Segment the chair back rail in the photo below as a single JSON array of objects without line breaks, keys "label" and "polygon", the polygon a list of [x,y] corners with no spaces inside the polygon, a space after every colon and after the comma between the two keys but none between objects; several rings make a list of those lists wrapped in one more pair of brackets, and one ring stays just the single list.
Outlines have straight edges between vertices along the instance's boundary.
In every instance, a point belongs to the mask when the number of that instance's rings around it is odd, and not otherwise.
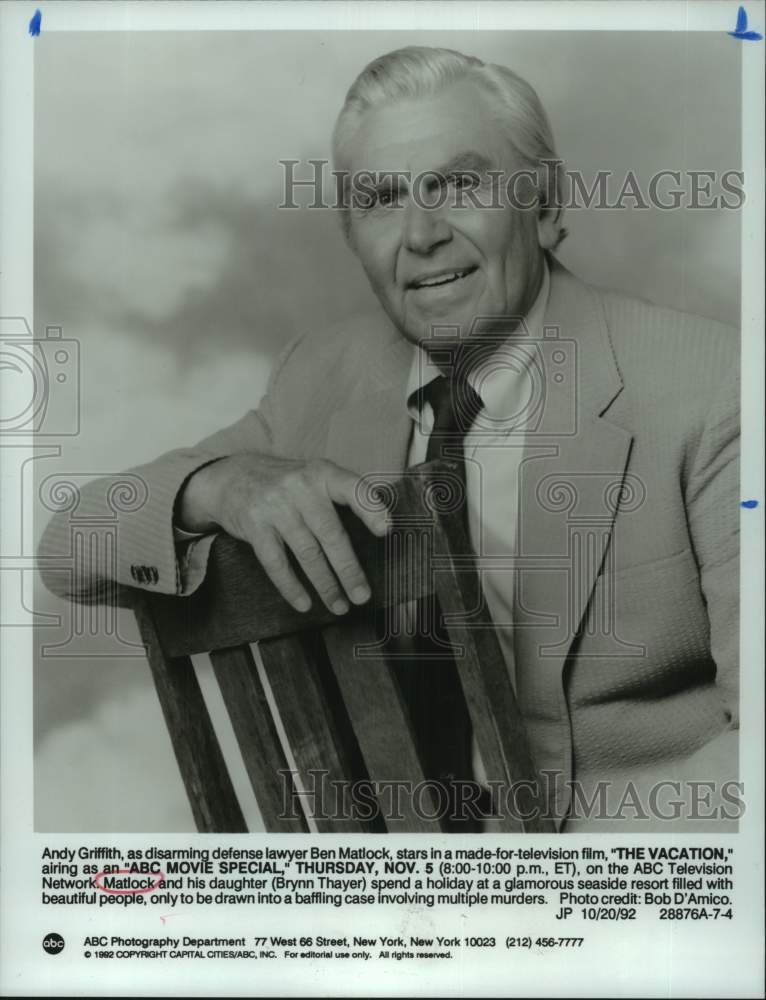
[{"label": "chair back rail", "polygon": [[[305,803],[318,832],[434,832],[440,828],[433,799],[388,654],[393,608],[431,596],[439,602],[488,781],[518,788],[516,801],[526,821],[504,808],[492,828],[509,832],[553,831],[552,823],[534,814],[535,798],[529,785],[536,777],[523,722],[483,597],[459,508],[461,481],[452,463],[440,462],[417,466],[387,488],[395,526],[385,539],[375,538],[348,509],[339,511],[372,588],[371,601],[340,619],[325,609],[315,594],[310,612],[298,614],[279,594],[246,544],[221,534],[212,547],[205,581],[194,594],[180,598],[134,591],[134,604],[165,718],[199,831],[242,832],[246,826],[189,657],[208,652],[267,831],[306,831],[309,827],[298,803]],[[371,790],[402,780],[422,790],[416,809],[412,796],[401,795],[383,824],[363,808],[348,809],[347,790],[367,784]],[[263,666],[260,672],[249,647],[256,642]]]}]

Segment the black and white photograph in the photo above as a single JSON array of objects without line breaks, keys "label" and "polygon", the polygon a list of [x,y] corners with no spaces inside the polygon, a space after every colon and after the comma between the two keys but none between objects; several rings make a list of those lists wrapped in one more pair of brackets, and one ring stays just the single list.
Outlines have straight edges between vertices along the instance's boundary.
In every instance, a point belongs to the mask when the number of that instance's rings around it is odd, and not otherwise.
[{"label": "black and white photograph", "polygon": [[[452,4],[383,4],[319,5],[243,4],[94,4],[47,32],[46,9],[17,3],[33,53],[28,96],[24,295],[2,301],[4,512],[4,637],[24,645],[29,702],[15,708],[29,745],[20,777],[43,878],[44,951],[82,956],[142,958],[140,982],[168,991],[193,958],[252,957],[259,972],[323,970],[311,988],[355,996],[361,985],[338,975],[337,957],[381,975],[380,995],[399,995],[424,959],[449,995],[510,995],[499,951],[532,961],[552,940],[577,977],[600,958],[607,934],[657,935],[666,956],[683,921],[677,971],[642,970],[611,995],[661,996],[722,985],[683,964],[716,930],[731,938],[761,805],[762,584],[752,573],[763,547],[762,391],[762,154],[753,153],[746,80],[763,76],[763,4],[670,5],[667,23],[653,4],[595,5],[615,19],[601,27],[591,3],[576,28],[557,3],[478,5],[474,24]],[[737,947],[752,991],[763,954],[746,934]],[[240,937],[264,933],[261,908],[284,938]],[[370,912],[391,935],[366,933]],[[600,972],[592,995],[610,995]]]},{"label": "black and white photograph", "polygon": [[[54,38],[38,62],[35,253],[38,324],[78,337],[81,433],[55,459],[36,462],[42,506],[54,511],[38,548],[42,580],[57,597],[87,605],[60,612],[68,644],[45,622],[38,630],[38,818],[44,829],[186,828],[185,810],[161,815],[174,777],[158,702],[136,650],[114,648],[102,664],[91,631],[139,642],[110,606],[143,590],[158,642],[154,671],[180,670],[161,660],[226,647],[213,662],[257,797],[271,765],[274,788],[263,793],[272,829],[297,828],[290,771],[299,770],[300,802],[343,827],[376,830],[388,807],[400,829],[525,827],[524,812],[559,832],[677,824],[689,830],[736,823],[742,808],[738,779],[738,641],[739,231],[745,194],[739,150],[738,50],[724,37],[691,38],[683,65],[673,57],[674,37],[469,37],[284,33],[208,38],[181,34]],[[167,678],[168,725],[188,786],[204,773],[213,787],[191,806],[202,829],[230,830],[237,797],[222,794],[216,738],[193,679]],[[434,517],[463,522],[429,573],[438,593],[453,544],[460,578],[477,571],[483,599],[460,589],[449,636],[441,609],[408,577],[429,554]],[[421,465],[447,457],[445,495],[422,527],[374,547],[369,540],[397,531],[395,500]],[[276,678],[280,729],[251,714],[283,666],[291,680]],[[372,615],[396,586],[413,601],[407,612]],[[345,507],[375,569],[363,567],[341,515]],[[68,812],[94,782],[106,791],[82,816]],[[108,768],[126,775],[134,789],[121,807]],[[716,802],[695,801],[692,781],[715,781]],[[57,776],[63,754],[75,766],[80,794]],[[145,775],[156,754],[165,764],[163,786]],[[603,86],[618,62],[625,77],[621,93]],[[525,804],[512,785],[521,780],[540,783]],[[262,638],[261,671],[244,644]],[[412,559],[397,554],[406,537],[418,549]],[[571,63],[587,68],[579,91]],[[543,57],[557,75],[534,73]],[[406,781],[394,802],[388,782]],[[348,783],[342,799],[327,784]],[[375,502],[378,479],[391,487]]]}]

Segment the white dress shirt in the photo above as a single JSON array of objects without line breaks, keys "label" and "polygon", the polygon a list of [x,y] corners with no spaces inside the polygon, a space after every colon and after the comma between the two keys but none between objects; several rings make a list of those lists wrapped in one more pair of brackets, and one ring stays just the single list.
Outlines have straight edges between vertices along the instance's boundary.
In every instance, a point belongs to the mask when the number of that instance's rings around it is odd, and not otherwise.
[{"label": "white dress shirt", "polygon": [[[464,439],[466,474],[468,531],[487,604],[509,672],[511,683],[515,684],[513,643],[514,555],[516,550],[519,476],[526,427],[539,400],[539,385],[535,384],[530,365],[536,351],[527,339],[538,337],[542,327],[550,289],[550,278],[546,263],[540,292],[517,332],[498,345],[498,350],[469,374],[468,381],[482,399],[483,407]],[[407,388],[407,406],[414,423],[407,463],[412,466],[425,460],[434,417],[430,404],[426,400],[420,406],[419,390],[443,373],[421,348],[415,352]],[[474,742],[474,773],[480,781],[484,775]]]}]

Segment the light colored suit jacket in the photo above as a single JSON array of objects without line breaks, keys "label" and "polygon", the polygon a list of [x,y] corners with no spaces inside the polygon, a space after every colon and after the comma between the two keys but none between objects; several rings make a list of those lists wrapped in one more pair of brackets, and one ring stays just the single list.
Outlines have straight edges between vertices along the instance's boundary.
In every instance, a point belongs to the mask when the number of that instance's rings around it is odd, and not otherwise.
[{"label": "light colored suit jacket", "polygon": [[[540,417],[525,446],[518,502],[518,564],[514,617],[517,695],[527,723],[538,768],[550,772],[558,817],[583,807],[570,783],[575,778],[588,801],[599,780],[608,782],[611,803],[633,779],[645,790],[658,780],[696,778],[720,781],[735,778],[738,717],[738,529],[739,333],[717,323],[588,286],[553,261],[541,356],[548,368]],[[253,449],[298,458],[325,457],[359,473],[404,469],[411,426],[404,397],[412,350],[382,314],[293,342],[281,357],[258,409],[192,448],[180,449],[129,472],[144,479],[148,497],[140,509],[120,515],[115,578],[122,584],[180,594],[188,550],[176,545],[172,526],[174,500],[187,477],[211,458]],[[42,537],[40,556],[63,555],[69,543],[68,514],[56,514]],[[83,601],[97,597],[99,581],[86,576],[76,594],[51,571],[44,575],[52,590]],[[96,513],[103,504],[103,482],[85,486],[78,511]]]}]

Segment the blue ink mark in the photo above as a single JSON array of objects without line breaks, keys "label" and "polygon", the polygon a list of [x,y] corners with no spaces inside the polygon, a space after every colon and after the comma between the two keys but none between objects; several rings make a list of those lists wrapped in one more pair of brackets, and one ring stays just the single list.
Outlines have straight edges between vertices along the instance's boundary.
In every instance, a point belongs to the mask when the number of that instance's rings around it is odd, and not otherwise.
[{"label": "blue ink mark", "polygon": [[757,508],[758,504],[758,500],[752,499],[754,500],[745,500],[741,501],[741,506],[746,509],[752,509]]},{"label": "blue ink mark", "polygon": [[734,32],[728,32],[729,36],[743,40],[756,41],[761,40],[763,36],[757,32],[748,30],[748,18],[744,7],[740,6],[738,10],[737,21]]},{"label": "blue ink mark", "polygon": [[37,8],[29,23],[28,32],[33,37],[39,36],[41,28],[41,23],[42,15],[40,10]]}]

